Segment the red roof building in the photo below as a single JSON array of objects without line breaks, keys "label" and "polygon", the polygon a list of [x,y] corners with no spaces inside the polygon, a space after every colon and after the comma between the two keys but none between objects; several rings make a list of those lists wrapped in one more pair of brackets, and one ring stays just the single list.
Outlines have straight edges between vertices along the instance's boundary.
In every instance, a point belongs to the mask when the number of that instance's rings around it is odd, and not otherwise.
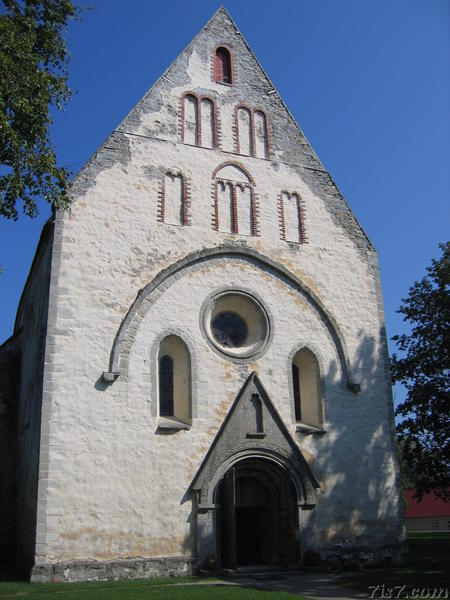
[{"label": "red roof building", "polygon": [[406,491],[407,508],[405,515],[406,530],[409,532],[446,531],[450,531],[450,503],[436,497],[433,493],[424,495],[421,502],[414,498],[415,490],[410,490]]}]

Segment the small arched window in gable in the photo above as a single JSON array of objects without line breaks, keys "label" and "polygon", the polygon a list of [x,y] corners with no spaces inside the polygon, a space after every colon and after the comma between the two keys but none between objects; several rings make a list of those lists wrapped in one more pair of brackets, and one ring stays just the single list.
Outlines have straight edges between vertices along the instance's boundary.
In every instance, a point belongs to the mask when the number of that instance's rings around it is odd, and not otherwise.
[{"label": "small arched window in gable", "polygon": [[212,101],[208,98],[202,98],[200,105],[201,111],[201,146],[207,148],[215,148],[214,113],[214,105]]},{"label": "small arched window in gable", "polygon": [[280,233],[280,237],[288,242],[301,243],[306,243],[306,236],[302,203],[300,195],[296,192],[291,193],[286,191],[282,191],[279,197],[279,211]]},{"label": "small arched window in gable", "polygon": [[237,184],[235,187],[235,192],[237,211],[237,231],[243,235],[249,236],[253,235],[253,213],[252,190],[248,185]]},{"label": "small arched window in gable", "polygon": [[215,82],[223,83],[232,84],[232,73],[231,56],[229,50],[224,47],[220,47],[216,49],[215,56],[214,70],[215,78]]},{"label": "small arched window in gable", "polygon": [[239,107],[237,111],[237,136],[239,147],[239,153],[248,156],[253,156],[252,121],[252,116],[250,110],[244,107]]},{"label": "small arched window in gable", "polygon": [[255,157],[268,159],[268,147],[267,126],[266,117],[263,111],[256,110],[254,114],[255,148]]},{"label": "small arched window in gable", "polygon": [[169,172],[165,176],[165,203],[164,222],[169,224],[182,225],[184,222],[184,211],[183,207],[184,195],[184,183],[182,175],[175,175]]},{"label": "small arched window in gable", "polygon": [[322,426],[322,403],[319,365],[316,357],[309,349],[303,348],[296,353],[292,362],[292,391],[294,403],[295,420],[310,425],[320,427]]},{"label": "small arched window in gable", "polygon": [[182,174],[178,172],[167,171],[160,185],[158,212],[158,220],[163,223],[175,225],[190,225],[190,203],[188,186]]},{"label": "small arched window in gable", "polygon": [[191,403],[191,363],[189,351],[182,339],[175,335],[169,335],[162,340],[160,344],[158,358],[158,365],[159,415],[165,417],[172,417],[184,423],[190,423],[192,418]]},{"label": "small arched window in gable", "polygon": [[233,232],[233,188],[231,183],[223,180],[217,181],[217,188],[216,192],[217,196],[217,204],[218,230],[222,232]]},{"label": "small arched window in gable", "polygon": [[199,145],[199,133],[198,102],[197,97],[191,94],[187,94],[183,100],[183,139],[184,143],[192,145]]}]

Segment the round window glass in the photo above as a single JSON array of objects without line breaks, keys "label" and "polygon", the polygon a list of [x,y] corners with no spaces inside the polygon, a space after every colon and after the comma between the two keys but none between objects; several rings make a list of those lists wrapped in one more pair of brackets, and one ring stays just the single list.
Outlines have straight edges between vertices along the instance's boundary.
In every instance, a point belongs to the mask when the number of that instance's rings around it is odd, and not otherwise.
[{"label": "round window glass", "polygon": [[236,348],[243,345],[247,337],[247,326],[245,320],[235,312],[227,311],[228,312],[223,312],[214,317],[211,324],[211,329],[213,336],[218,343],[227,348]]},{"label": "round window glass", "polygon": [[238,290],[230,290],[215,294],[206,301],[203,307],[201,320],[206,337],[212,347],[223,355],[239,360],[253,358],[263,351],[269,340],[270,326],[268,316],[265,309],[255,297],[246,292]]}]

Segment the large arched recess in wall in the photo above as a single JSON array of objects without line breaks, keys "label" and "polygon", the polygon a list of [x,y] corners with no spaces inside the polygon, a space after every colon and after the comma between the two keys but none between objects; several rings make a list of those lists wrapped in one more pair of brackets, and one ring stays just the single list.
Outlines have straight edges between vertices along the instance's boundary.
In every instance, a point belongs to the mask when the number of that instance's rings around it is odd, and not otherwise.
[{"label": "large arched recess in wall", "polygon": [[108,382],[113,382],[120,374],[126,374],[128,367],[128,353],[139,322],[151,307],[151,296],[159,290],[163,291],[186,269],[222,258],[234,258],[250,262],[266,271],[271,272],[302,295],[314,309],[326,326],[335,345],[346,386],[354,392],[358,392],[360,386],[353,381],[344,338],[334,318],[326,309],[318,297],[309,287],[286,268],[253,249],[240,245],[226,244],[217,247],[194,252],[189,254],[162,271],[149,283],[139,291],[127,314],[121,323],[113,343],[110,355],[109,370],[103,373],[103,379]]}]

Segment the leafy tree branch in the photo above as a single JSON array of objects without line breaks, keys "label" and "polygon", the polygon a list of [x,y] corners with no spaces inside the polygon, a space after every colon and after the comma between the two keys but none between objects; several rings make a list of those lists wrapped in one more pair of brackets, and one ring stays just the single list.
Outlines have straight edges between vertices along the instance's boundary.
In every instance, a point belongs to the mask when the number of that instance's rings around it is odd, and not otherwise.
[{"label": "leafy tree branch", "polygon": [[58,166],[49,130],[52,123],[50,108],[54,106],[61,109],[72,94],[67,82],[68,52],[63,34],[67,27],[68,20],[76,15],[76,9],[70,0],[2,0],[3,6],[0,15],[0,216],[16,220],[19,214],[18,205],[21,204],[25,214],[32,217],[38,213],[37,199],[42,198],[58,207],[67,207],[69,202],[68,189],[69,172],[63,167]]},{"label": "leafy tree branch", "polygon": [[407,470],[407,479],[416,490],[419,498],[432,491],[439,497],[450,500],[450,388],[449,384],[450,362],[449,354],[450,346],[450,242],[440,245],[442,256],[438,259],[433,259],[427,275],[411,287],[398,312],[403,315],[403,319],[411,325],[410,333],[393,336],[401,355],[394,354],[391,361],[392,377],[394,382],[399,382],[407,389],[406,400],[397,407],[396,414],[402,418],[397,426],[403,463]]}]

